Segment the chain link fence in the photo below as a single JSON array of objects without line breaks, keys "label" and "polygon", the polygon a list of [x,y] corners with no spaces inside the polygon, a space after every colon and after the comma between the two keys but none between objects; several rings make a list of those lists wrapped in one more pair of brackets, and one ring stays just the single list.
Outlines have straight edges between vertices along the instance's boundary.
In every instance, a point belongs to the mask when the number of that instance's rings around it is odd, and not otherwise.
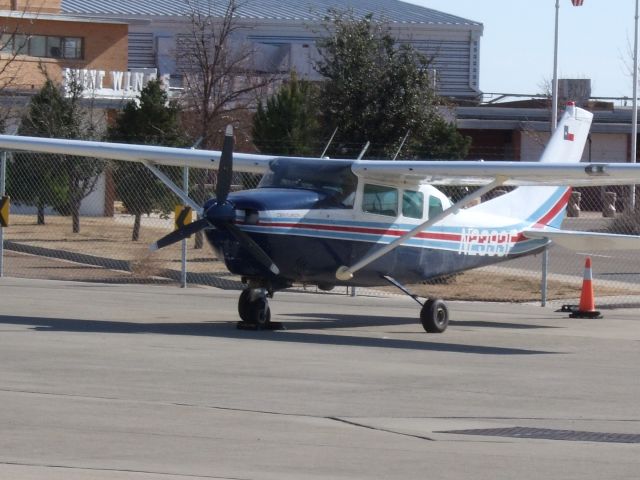
[{"label": "chain link fence", "polygon": [[[97,177],[73,170],[68,166],[79,161],[71,157],[30,153],[9,155],[6,180],[8,193],[12,198],[10,226],[4,229],[4,275],[13,277],[116,283],[181,284],[181,243],[151,253],[147,246],[174,229],[174,206],[181,202],[152,175],[143,169],[122,170],[121,162],[104,162]],[[542,254],[513,260],[412,287],[420,295],[464,300],[540,302]],[[640,214],[623,213],[631,195],[629,187],[598,188],[583,188],[574,192],[563,227],[574,230],[640,234]],[[640,259],[635,251],[617,252],[598,252],[592,256],[597,307],[640,304]],[[557,303],[575,303],[580,293],[586,252],[573,252],[553,245],[549,250],[548,300]],[[243,288],[239,278],[229,273],[222,262],[205,241],[201,246],[193,236],[187,247],[188,284],[233,289]],[[192,169],[189,173],[190,196],[200,203],[214,195],[216,172]],[[254,188],[260,179],[256,176],[236,173],[233,182],[234,190]],[[359,295],[397,294],[393,286],[372,290],[357,289]],[[166,173],[182,186],[182,169],[169,169]],[[335,293],[349,293],[345,289],[336,288]],[[315,291],[314,286],[298,286]],[[141,205],[141,197],[148,202]],[[81,202],[73,202],[82,196]]]}]

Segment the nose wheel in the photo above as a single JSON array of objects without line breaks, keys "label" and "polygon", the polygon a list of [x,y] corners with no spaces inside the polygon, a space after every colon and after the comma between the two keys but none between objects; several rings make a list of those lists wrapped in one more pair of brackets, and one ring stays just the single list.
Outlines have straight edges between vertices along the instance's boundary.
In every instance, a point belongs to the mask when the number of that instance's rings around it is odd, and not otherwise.
[{"label": "nose wheel", "polygon": [[271,322],[271,314],[266,291],[263,289],[248,288],[243,290],[239,298],[238,305],[238,311],[241,321],[236,325],[239,329],[262,330],[280,328],[280,323]]}]

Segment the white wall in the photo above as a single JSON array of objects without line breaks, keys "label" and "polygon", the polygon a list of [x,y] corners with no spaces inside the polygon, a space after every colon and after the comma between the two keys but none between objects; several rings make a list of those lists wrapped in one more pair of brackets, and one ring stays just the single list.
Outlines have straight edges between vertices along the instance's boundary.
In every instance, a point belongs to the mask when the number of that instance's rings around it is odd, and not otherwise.
[{"label": "white wall", "polygon": [[[98,180],[95,190],[82,201],[80,212],[81,216],[100,217],[104,215],[106,194],[106,185],[105,176],[103,173]],[[37,211],[36,207],[21,205],[12,202],[11,207],[11,214],[26,215],[35,215]],[[46,208],[44,212],[48,215],[57,215],[59,214],[50,208]]]}]

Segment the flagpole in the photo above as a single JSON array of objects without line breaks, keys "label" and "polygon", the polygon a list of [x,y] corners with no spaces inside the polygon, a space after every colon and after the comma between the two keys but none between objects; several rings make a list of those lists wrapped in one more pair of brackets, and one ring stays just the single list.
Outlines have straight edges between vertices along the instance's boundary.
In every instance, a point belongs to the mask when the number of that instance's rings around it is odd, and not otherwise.
[{"label": "flagpole", "polygon": [[[552,103],[551,122],[550,129],[552,135],[557,126],[558,98],[558,54],[559,10],[559,0],[556,0],[555,7],[555,24],[554,47],[553,75],[552,86]],[[542,255],[541,295],[541,306],[545,308],[547,300],[547,291],[548,265],[549,261],[548,248],[544,248]]]},{"label": "flagpole", "polygon": [[559,10],[559,0],[556,0],[555,9],[555,25],[554,48],[553,78],[552,85],[552,112],[551,133],[556,130],[557,124],[558,98],[558,54]]},{"label": "flagpole", "polygon": [[[638,19],[639,19],[638,0],[635,1],[635,22],[634,45],[634,58],[633,81],[632,123],[631,144],[631,163],[636,163],[637,151],[637,132],[638,110],[638,97],[637,93],[638,79]],[[636,199],[635,200],[636,189],[635,185],[631,185],[630,189],[629,206],[628,211],[632,213],[635,209]]]}]

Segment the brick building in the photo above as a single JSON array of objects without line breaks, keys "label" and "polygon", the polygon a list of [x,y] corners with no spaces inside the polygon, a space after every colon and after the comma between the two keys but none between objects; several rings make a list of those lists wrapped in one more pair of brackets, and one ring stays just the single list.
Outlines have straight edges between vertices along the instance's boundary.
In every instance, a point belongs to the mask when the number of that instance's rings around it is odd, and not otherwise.
[{"label": "brick building", "polygon": [[0,84],[13,94],[24,93],[40,89],[45,79],[44,71],[55,81],[62,82],[64,68],[80,70],[126,71],[128,66],[127,46],[128,42],[128,26],[125,22],[74,17],[61,13],[61,0],[0,0],[0,30],[2,34],[0,42]]}]

